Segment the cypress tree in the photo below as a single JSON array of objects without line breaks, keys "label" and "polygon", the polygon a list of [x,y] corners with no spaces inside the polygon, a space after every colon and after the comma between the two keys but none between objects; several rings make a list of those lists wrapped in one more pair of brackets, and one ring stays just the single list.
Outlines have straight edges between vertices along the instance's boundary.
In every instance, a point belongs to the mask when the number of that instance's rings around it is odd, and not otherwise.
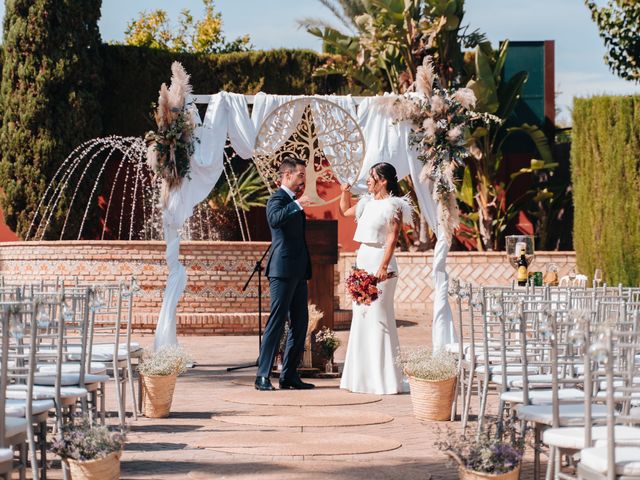
[{"label": "cypress tree", "polygon": [[[101,86],[99,47],[101,42],[97,23],[100,16],[101,0],[7,0],[4,22],[4,59],[0,97],[0,187],[4,193],[1,200],[7,224],[23,238],[26,234],[37,206],[57,169],[74,148],[87,139],[98,136],[101,130],[100,110],[98,102]],[[58,238],[75,184],[64,195],[54,216],[48,238]],[[82,212],[72,212],[67,229],[77,234]],[[86,198],[90,188],[92,172],[87,172],[89,178],[79,192],[79,199]],[[75,204],[84,210],[85,203],[76,199]],[[95,215],[89,221],[96,221]]]}]

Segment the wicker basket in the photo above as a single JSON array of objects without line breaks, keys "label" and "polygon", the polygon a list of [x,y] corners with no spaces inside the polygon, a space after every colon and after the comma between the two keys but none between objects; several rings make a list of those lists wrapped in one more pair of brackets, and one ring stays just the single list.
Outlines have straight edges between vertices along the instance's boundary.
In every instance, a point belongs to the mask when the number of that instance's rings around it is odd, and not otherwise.
[{"label": "wicker basket", "polygon": [[471,471],[461,466],[459,468],[459,479],[462,480],[518,480],[520,471],[520,464],[516,468],[508,472],[498,474],[494,474]]},{"label": "wicker basket", "polygon": [[177,375],[157,376],[151,376],[145,375],[141,377],[143,389],[144,413],[146,417],[153,418],[163,418],[169,416]]},{"label": "wicker basket", "polygon": [[66,460],[69,466],[70,474],[72,480],[118,480],[120,477],[120,463],[121,451],[117,451],[109,454],[105,457],[99,459],[83,461],[68,459]]},{"label": "wicker basket", "polygon": [[440,381],[431,381],[418,378],[408,375],[409,380],[411,397],[413,406],[414,414],[419,420],[434,421],[450,420],[451,414],[451,409],[455,391],[456,377]]}]

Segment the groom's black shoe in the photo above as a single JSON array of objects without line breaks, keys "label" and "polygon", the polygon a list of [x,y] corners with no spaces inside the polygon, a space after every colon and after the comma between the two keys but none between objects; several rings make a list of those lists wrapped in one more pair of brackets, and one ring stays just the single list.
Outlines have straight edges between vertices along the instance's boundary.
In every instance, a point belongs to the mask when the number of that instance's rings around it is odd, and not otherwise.
[{"label": "groom's black shoe", "polygon": [[280,389],[301,389],[299,390],[307,389],[311,389],[315,388],[315,385],[308,383],[302,382],[299,378],[289,379],[279,379],[279,385]]},{"label": "groom's black shoe", "polygon": [[266,391],[275,390],[275,389],[271,383],[270,378],[266,377],[257,376],[254,384],[256,389],[262,391]]}]

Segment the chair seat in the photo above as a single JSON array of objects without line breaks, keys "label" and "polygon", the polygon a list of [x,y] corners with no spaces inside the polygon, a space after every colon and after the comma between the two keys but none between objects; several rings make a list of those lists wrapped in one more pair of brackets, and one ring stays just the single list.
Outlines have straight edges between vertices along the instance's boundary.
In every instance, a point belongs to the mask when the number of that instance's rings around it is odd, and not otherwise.
[{"label": "chair seat", "polygon": [[[34,385],[41,386],[54,386],[55,382],[56,376],[51,374],[38,372],[34,376]],[[79,385],[80,377],[79,373],[66,373],[61,375],[61,386],[74,386]],[[105,375],[85,374],[84,379],[85,385],[96,383],[103,383],[109,381],[112,377]]]},{"label": "chair seat", "polygon": [[12,461],[13,457],[13,450],[8,448],[0,448],[0,462],[8,462]]},{"label": "chair seat", "polygon": [[[32,398],[37,400],[44,399],[55,399],[55,387],[49,386],[34,386],[33,391]],[[61,388],[60,395],[62,399],[75,398],[85,398],[87,395],[87,390],[79,387],[66,386]],[[11,385],[7,387],[7,398],[14,399],[24,399],[26,395],[26,385]]]},{"label": "chair seat", "polygon": [[[552,425],[553,421],[552,405],[520,405],[516,407],[517,417],[522,420],[538,423],[545,425]],[[559,426],[584,426],[584,403],[578,403],[576,404],[561,404],[559,407]],[[607,412],[606,406],[602,405],[592,405],[592,419],[602,419],[606,418]]]},{"label": "chair seat", "polygon": [[[616,475],[634,476],[640,476],[640,447],[615,447],[615,471]],[[604,475],[609,469],[607,458],[607,447],[605,446],[586,448],[581,451],[581,465]]]},{"label": "chair seat", "polygon": [[[498,363],[502,362],[502,355],[500,351],[495,349],[490,349],[488,353],[488,358],[489,362],[494,363]],[[513,350],[507,350],[505,354],[505,359],[521,358],[521,352]],[[485,356],[484,352],[481,348],[480,350],[476,349],[475,352],[475,359],[478,361],[485,361]],[[470,360],[473,358],[470,352],[465,352],[465,359]]]},{"label": "chair seat", "polygon": [[[579,450],[584,448],[584,438],[585,432],[584,427],[567,427],[563,428],[552,428],[548,429],[543,432],[543,443],[552,446],[568,449]],[[615,437],[616,441],[625,442],[638,442],[640,447],[640,428],[619,425],[615,425]],[[591,432],[592,439],[595,447],[606,446],[607,442],[607,427],[603,425],[592,427]]]},{"label": "chair seat", "polygon": [[[552,390],[548,389],[543,389],[539,390],[529,390],[529,403],[536,405],[547,405],[552,403]],[[572,400],[579,401],[584,399],[584,392],[580,390],[571,388],[558,389],[558,398],[561,400],[568,401]],[[513,403],[523,403],[524,393],[523,391],[512,391],[501,393],[501,400]]]},{"label": "chair seat", "polygon": [[[5,415],[12,417],[25,417],[26,413],[26,404],[24,399],[6,399],[5,410]],[[38,415],[54,408],[54,402],[51,400],[32,400],[32,415]]]},{"label": "chair seat", "polygon": [[5,438],[8,439],[22,433],[26,433],[28,428],[27,422],[24,418],[12,417],[5,417]]},{"label": "chair seat", "polygon": [[[522,373],[523,369],[522,365],[515,364],[507,365],[506,370],[507,374],[513,374]],[[494,374],[502,374],[503,370],[503,365],[499,364],[495,365],[489,365],[488,368],[489,373]],[[482,374],[486,372],[487,366],[485,365],[479,365],[476,369],[476,373]],[[539,371],[537,367],[527,367],[528,373],[532,375]]]},{"label": "chair seat", "polygon": [[[551,388],[552,380],[552,376],[549,374],[535,374],[533,375],[528,375],[529,388]],[[523,379],[522,375],[507,375],[507,387],[523,389]],[[503,380],[501,375],[491,375],[491,381],[499,385],[502,385]]]},{"label": "chair seat", "polygon": [[[115,344],[111,343],[112,344],[94,344],[91,351],[91,358],[92,362],[112,362],[113,360]],[[132,342],[128,350],[126,344],[120,344],[118,349],[117,360],[126,360],[128,356],[132,356],[136,352],[142,351],[142,349],[137,342]],[[71,346],[67,349],[70,354],[67,356],[72,360],[78,360],[81,352],[81,346]]]},{"label": "chair seat", "polygon": [[[90,373],[97,375],[102,375],[106,374],[107,370],[107,365],[102,362],[91,362]],[[80,363],[74,362],[69,363],[63,363],[61,369],[62,373],[74,373],[79,372],[80,368]],[[53,374],[57,371],[57,365],[53,364],[42,364],[38,366],[38,372]]]}]

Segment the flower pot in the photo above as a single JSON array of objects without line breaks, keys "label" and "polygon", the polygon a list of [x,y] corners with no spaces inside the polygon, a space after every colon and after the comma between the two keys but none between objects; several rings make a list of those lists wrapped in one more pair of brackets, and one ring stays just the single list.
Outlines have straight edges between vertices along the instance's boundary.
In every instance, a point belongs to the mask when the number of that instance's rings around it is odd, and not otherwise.
[{"label": "flower pot", "polygon": [[143,387],[144,411],[145,416],[151,418],[161,418],[169,416],[177,375],[155,376],[143,375],[141,379]]},{"label": "flower pot", "polygon": [[462,480],[518,480],[520,471],[520,465],[508,472],[496,474],[486,473],[473,471],[461,466],[459,468],[459,479]]},{"label": "flower pot", "polygon": [[451,419],[451,408],[454,398],[456,377],[440,381],[425,380],[408,375],[409,380],[411,397],[415,417],[421,420],[432,421],[439,421]]},{"label": "flower pot", "polygon": [[72,480],[118,480],[120,477],[120,463],[121,451],[109,453],[106,457],[93,460],[82,461],[70,459],[65,460],[69,467],[70,474]]}]

